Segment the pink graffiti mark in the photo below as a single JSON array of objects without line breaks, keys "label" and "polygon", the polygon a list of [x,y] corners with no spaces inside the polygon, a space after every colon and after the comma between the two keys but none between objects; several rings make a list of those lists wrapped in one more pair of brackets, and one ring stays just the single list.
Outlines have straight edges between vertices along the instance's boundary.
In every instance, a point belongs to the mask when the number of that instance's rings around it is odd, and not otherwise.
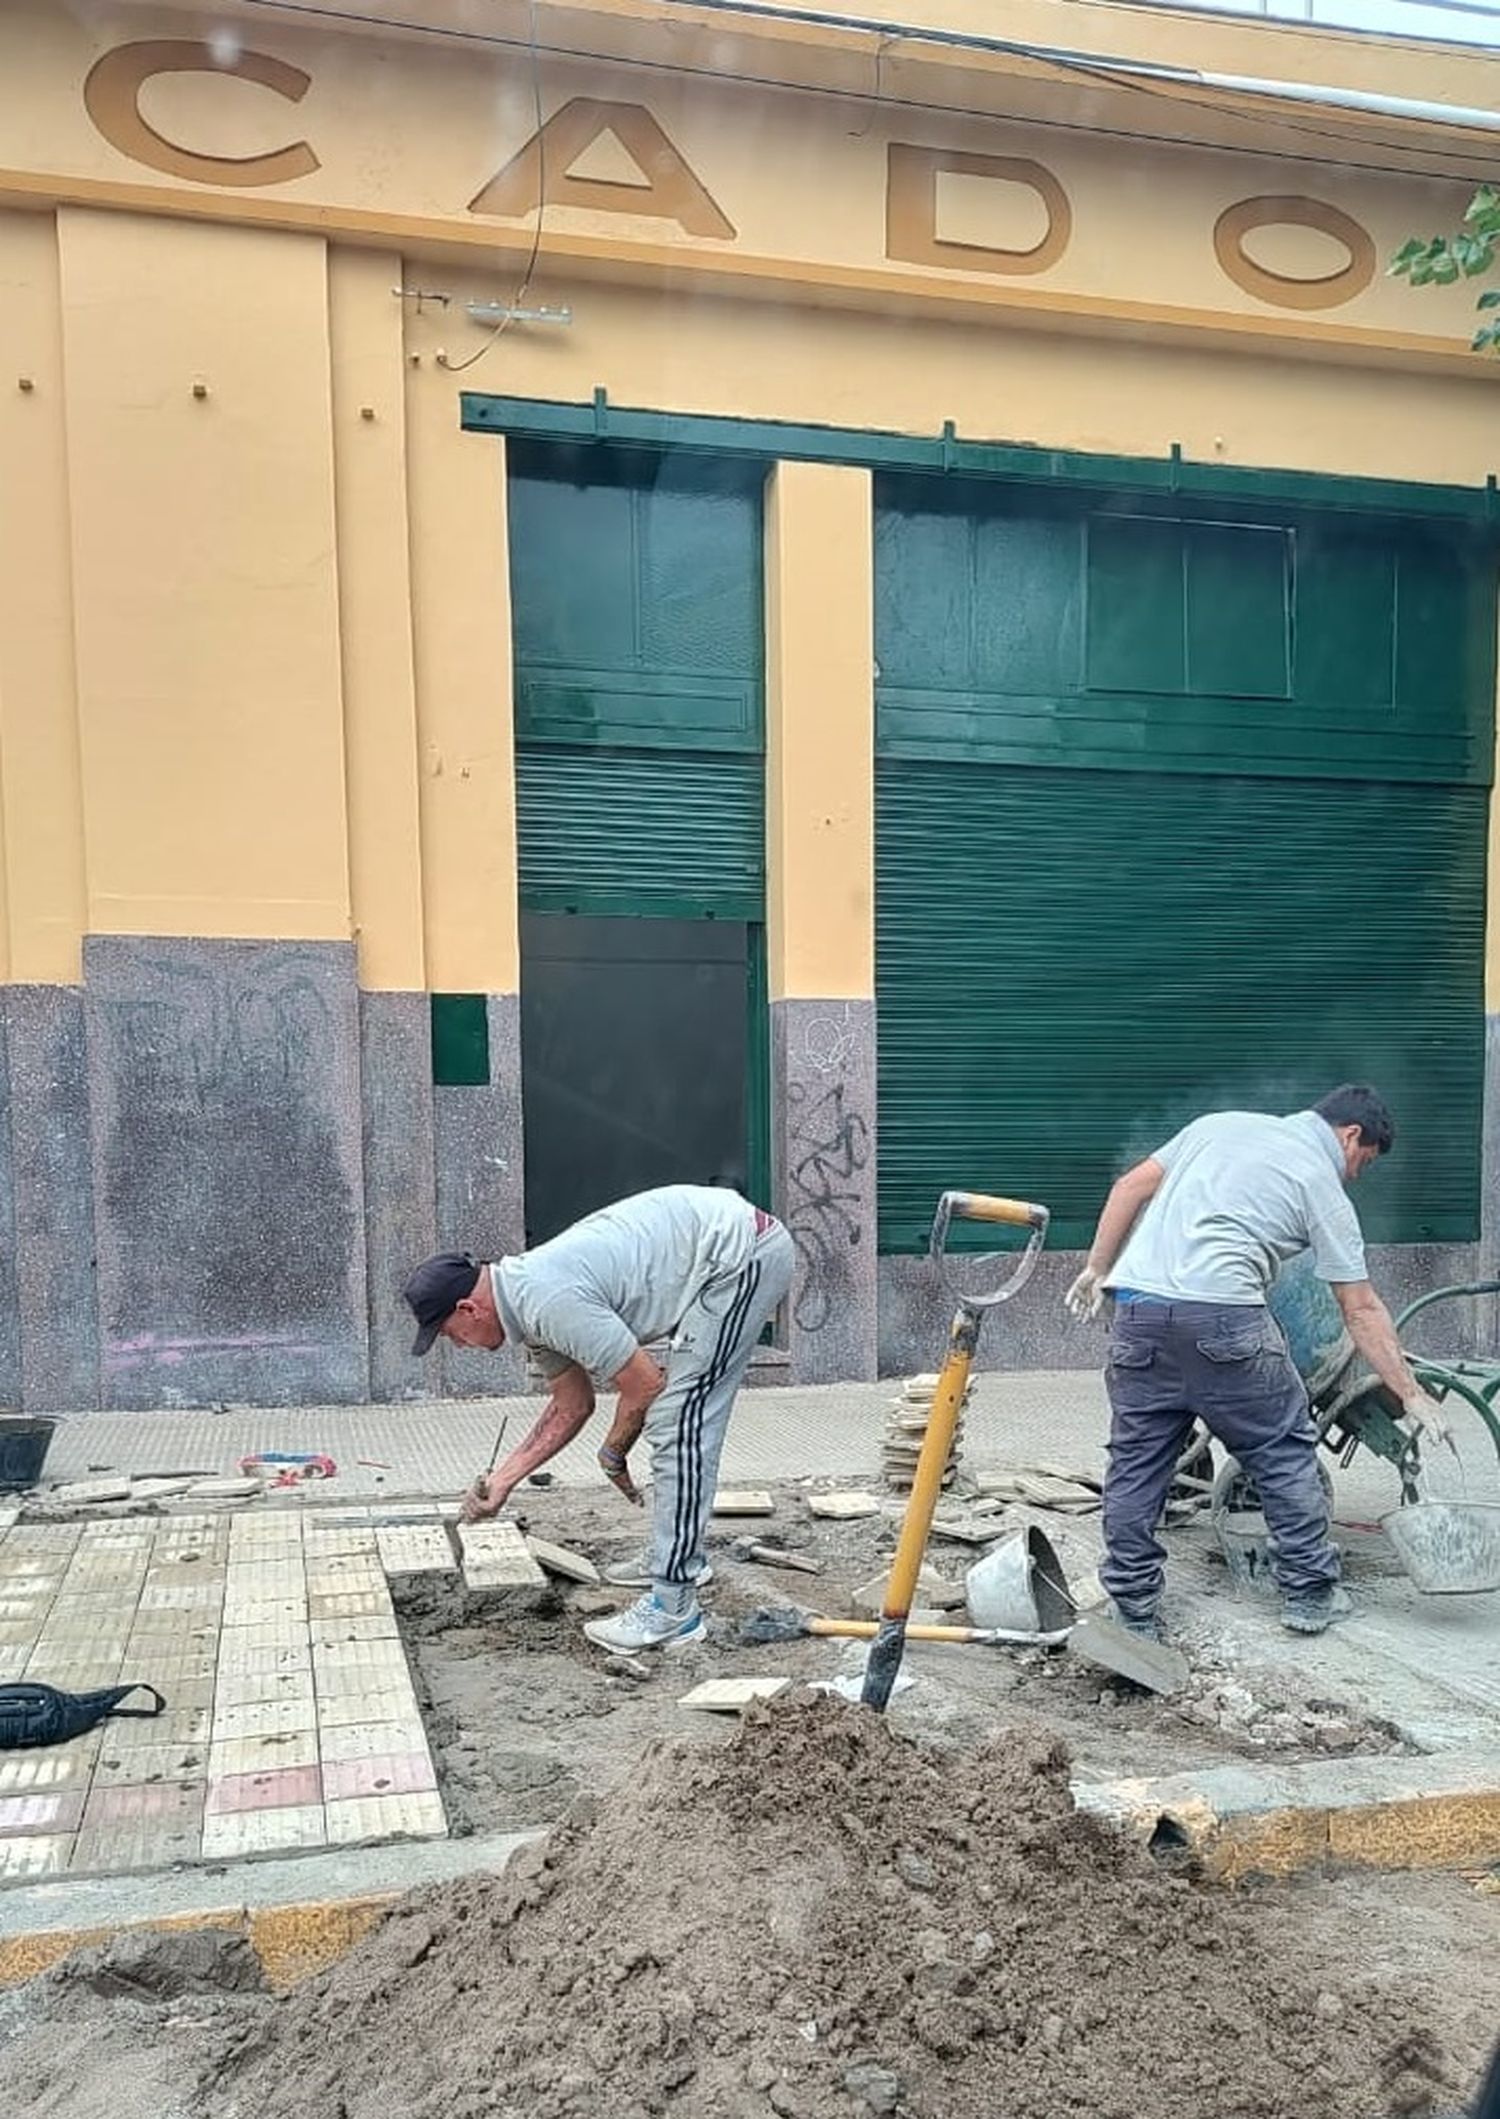
[{"label": "pink graffiti mark", "polygon": [[271,1352],[310,1355],[318,1350],[315,1342],[303,1340],[293,1334],[265,1332],[218,1337],[172,1336],[150,1333],[107,1342],[103,1357],[106,1369],[119,1370],[152,1364],[176,1367],[192,1356]]}]

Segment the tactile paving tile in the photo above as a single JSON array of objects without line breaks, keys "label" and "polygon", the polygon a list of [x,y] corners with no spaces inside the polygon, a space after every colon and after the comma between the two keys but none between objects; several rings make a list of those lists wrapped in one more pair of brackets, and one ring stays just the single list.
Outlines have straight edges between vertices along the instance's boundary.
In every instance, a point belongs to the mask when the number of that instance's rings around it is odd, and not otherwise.
[{"label": "tactile paving tile", "polygon": [[84,1810],[84,1789],[80,1786],[66,1789],[0,1796],[0,1839],[46,1834],[71,1834],[77,1831]]},{"label": "tactile paving tile", "polygon": [[463,1576],[467,1586],[474,1589],[509,1587],[546,1587],[547,1577],[526,1547],[523,1534],[513,1522],[462,1525],[458,1532],[463,1556]]},{"label": "tactile paving tile", "polygon": [[281,1732],[261,1737],[242,1737],[212,1742],[208,1751],[208,1778],[212,1780],[240,1774],[252,1774],[294,1767],[316,1765],[319,1760],[319,1732],[312,1727],[292,1732]]},{"label": "tactile paving tile", "polygon": [[0,1878],[7,1881],[59,1873],[66,1869],[73,1844],[72,1836],[65,1835],[19,1837],[0,1841]]},{"label": "tactile paving tile", "polygon": [[328,1844],[324,1804],[320,1803],[233,1813],[204,1818],[202,1852],[206,1862],[319,1847]]},{"label": "tactile paving tile", "polygon": [[439,1522],[424,1524],[396,1525],[377,1529],[379,1559],[387,1576],[429,1573],[455,1573],[459,1567],[450,1537]]},{"label": "tactile paving tile", "polygon": [[278,1768],[252,1774],[223,1776],[209,1783],[205,1815],[211,1817],[268,1809],[307,1806],[323,1799],[322,1775],[317,1765]]},{"label": "tactile paving tile", "polygon": [[437,1781],[432,1759],[425,1749],[338,1761],[325,1758],[322,1770],[323,1794],[327,1802],[397,1795],[409,1795],[436,1791]]},{"label": "tactile paving tile", "polygon": [[325,1771],[332,1765],[372,1759],[417,1755],[428,1757],[424,1727],[413,1697],[409,1714],[404,1719],[336,1725],[325,1723],[320,1727],[319,1740]]},{"label": "tactile paving tile", "polygon": [[70,1872],[116,1873],[128,1870],[156,1868],[198,1859],[201,1847],[205,1793],[204,1784],[162,1783],[95,1790],[88,1803],[69,1865]]},{"label": "tactile paving tile", "polygon": [[325,1650],[358,1644],[399,1640],[399,1630],[393,1610],[388,1607],[385,1613],[314,1621],[310,1627],[313,1650]]},{"label": "tactile paving tile", "polygon": [[327,1841],[332,1845],[400,1837],[433,1837],[446,1835],[447,1825],[441,1799],[435,1792],[375,1796],[328,1802],[325,1806]]},{"label": "tactile paving tile", "polygon": [[408,1718],[416,1703],[409,1681],[397,1688],[324,1694],[318,1701],[319,1732],[366,1722],[399,1722]]}]

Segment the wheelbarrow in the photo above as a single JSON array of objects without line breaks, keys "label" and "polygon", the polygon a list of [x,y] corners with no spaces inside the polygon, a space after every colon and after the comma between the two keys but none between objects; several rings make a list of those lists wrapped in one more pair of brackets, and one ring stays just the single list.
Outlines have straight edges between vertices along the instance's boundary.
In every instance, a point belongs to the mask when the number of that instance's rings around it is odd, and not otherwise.
[{"label": "wheelbarrow", "polygon": [[[1392,1464],[1398,1477],[1399,1503],[1381,1522],[1416,1587],[1427,1593],[1467,1593],[1500,1589],[1500,1509],[1491,1504],[1439,1498],[1429,1489],[1420,1433],[1401,1420],[1399,1403],[1358,1356],[1331,1290],[1304,1255],[1282,1267],[1267,1300],[1305,1385],[1320,1442],[1333,1460],[1347,1468],[1362,1448]],[[1270,1544],[1253,1479],[1230,1457],[1212,1480],[1208,1495],[1213,1528],[1233,1573],[1251,1579],[1269,1568]],[[1436,1402],[1477,1416],[1500,1458],[1500,1362],[1440,1361],[1404,1350],[1415,1378]],[[1409,1303],[1394,1319],[1398,1336],[1416,1315],[1442,1302],[1500,1293],[1500,1280],[1439,1287]],[[1179,1462],[1178,1483],[1203,1490],[1202,1435],[1195,1434]],[[1321,1460],[1319,1474],[1331,1502],[1332,1478]]]}]

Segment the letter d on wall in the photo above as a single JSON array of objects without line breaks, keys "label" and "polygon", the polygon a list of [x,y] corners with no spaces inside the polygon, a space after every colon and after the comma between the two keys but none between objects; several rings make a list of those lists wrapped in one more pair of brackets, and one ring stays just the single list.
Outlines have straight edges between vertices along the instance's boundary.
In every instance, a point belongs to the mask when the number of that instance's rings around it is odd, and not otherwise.
[{"label": "letter d on wall", "polygon": [[286,182],[316,172],[321,163],[305,139],[277,151],[244,157],[222,157],[188,150],[166,139],[144,120],[138,104],[144,83],[161,74],[191,72],[226,74],[264,86],[291,102],[300,102],[311,84],[311,77],[298,68],[269,55],[245,50],[221,59],[209,43],[189,40],[140,41],[115,48],[97,61],[86,79],[83,98],[90,118],[101,135],[127,157],[165,173],[198,182],[235,186],[260,186]]}]

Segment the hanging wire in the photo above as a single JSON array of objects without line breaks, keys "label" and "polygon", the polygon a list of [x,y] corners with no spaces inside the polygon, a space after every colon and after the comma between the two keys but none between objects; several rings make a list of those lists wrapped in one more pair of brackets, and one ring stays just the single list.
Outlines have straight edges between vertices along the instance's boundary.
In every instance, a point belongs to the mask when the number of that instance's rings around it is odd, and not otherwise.
[{"label": "hanging wire", "polygon": [[541,84],[537,0],[529,0],[529,54],[534,116],[534,135],[538,164],[537,206],[531,249],[521,280],[505,312],[476,351],[461,361],[451,361],[444,352],[438,356],[438,363],[446,372],[461,373],[472,367],[489,353],[513,322],[531,286],[540,254],[546,211],[546,147]]}]

